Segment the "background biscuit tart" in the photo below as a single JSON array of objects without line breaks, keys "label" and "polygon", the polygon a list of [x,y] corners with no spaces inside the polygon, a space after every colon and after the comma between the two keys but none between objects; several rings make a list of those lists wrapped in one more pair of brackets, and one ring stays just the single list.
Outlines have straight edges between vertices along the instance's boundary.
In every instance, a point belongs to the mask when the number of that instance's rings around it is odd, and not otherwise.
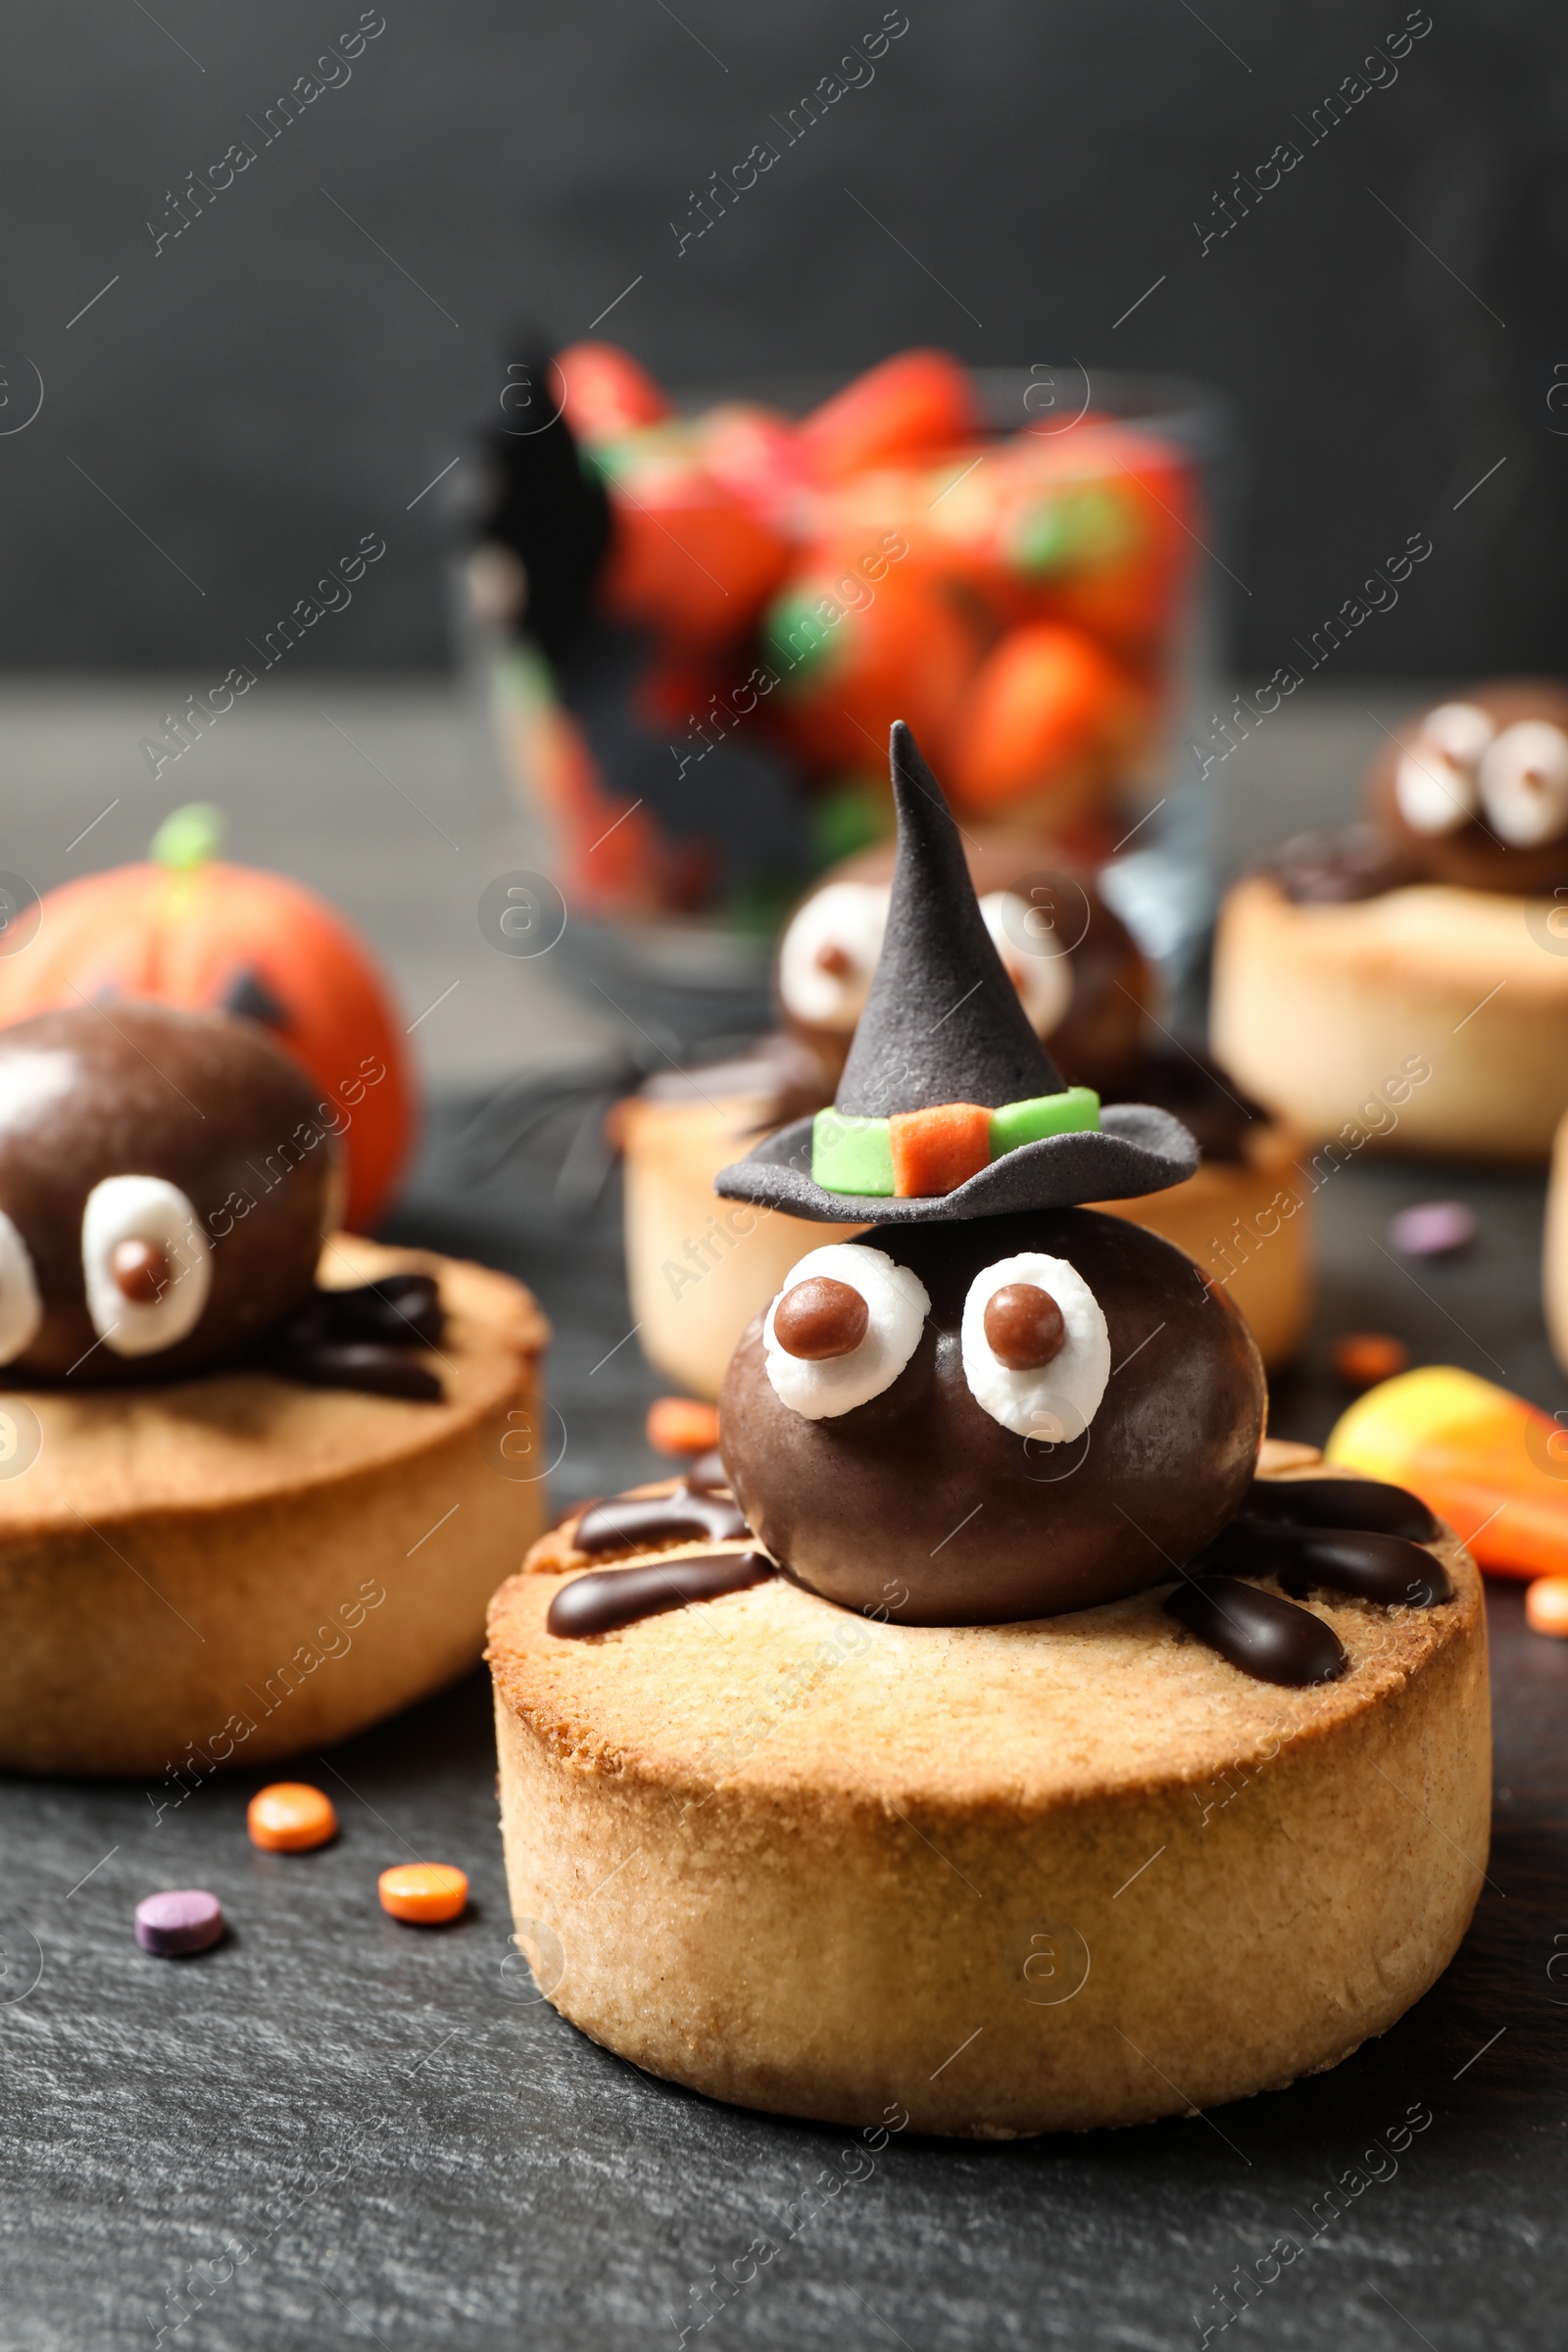
[{"label": "background biscuit tart", "polygon": [[1177,1628],[1155,1592],[1042,1623],[953,1628],[882,1624],[840,1610],[782,1579],[585,1641],[550,1637],[544,1618],[568,1570],[588,1567],[567,1527],[495,1596],[491,1624],[507,1864],[518,1934],[556,2006],[597,2039],[647,2069],[733,2102],[854,2124],[900,2099],[920,2132],[991,2136],[1136,2122],[1242,2096],[1335,2064],[1404,2012],[1453,1956],[1481,1887],[1490,1818],[1490,1727],[1481,1578],[1451,1536],[1433,1546],[1453,1574],[1454,1599],[1422,1611],[1312,1596],[1351,1658],[1344,1680],[1296,1690],[1250,1680]]},{"label": "background biscuit tart", "polygon": [[629,1290],[644,1350],[657,1368],[700,1396],[716,1396],[734,1345],[747,1324],[781,1288],[792,1265],[810,1249],[859,1233],[861,1223],[824,1226],[745,1202],[723,1203],[714,1199],[711,1180],[770,1123],[771,1104],[764,1096],[729,1095],[710,1100],[631,1099],[619,1106],[619,1135],[624,1151],[626,1258]]},{"label": "background biscuit tart", "polygon": [[[1359,1121],[1370,1145],[1509,1162],[1544,1162],[1568,1100],[1568,959],[1554,951],[1551,902],[1421,882],[1344,904],[1295,904],[1273,876],[1253,875],[1236,884],[1225,901],[1216,937],[1211,1028],[1214,1051],[1241,1085],[1311,1137],[1334,1136],[1347,1122]],[[1397,1126],[1367,1107],[1413,1080],[1399,1100]]]},{"label": "background biscuit tart", "polygon": [[338,1235],[323,1252],[321,1281],[341,1288],[411,1270],[435,1275],[448,1319],[437,1356],[445,1395],[439,1402],[316,1388],[248,1368],[161,1385],[78,1394],[36,1388],[0,1393],[0,1418],[18,1433],[16,1460],[42,1443],[22,1474],[0,1478],[0,1767],[58,1772],[161,1774],[170,1765],[252,1764],[345,1737],[461,1674],[477,1656],[485,1598],[542,1524],[544,1486],[508,1477],[501,1442],[521,1428],[531,1443],[543,1412],[538,1366],[549,1329],[528,1293],[505,1276],[463,1263]]}]

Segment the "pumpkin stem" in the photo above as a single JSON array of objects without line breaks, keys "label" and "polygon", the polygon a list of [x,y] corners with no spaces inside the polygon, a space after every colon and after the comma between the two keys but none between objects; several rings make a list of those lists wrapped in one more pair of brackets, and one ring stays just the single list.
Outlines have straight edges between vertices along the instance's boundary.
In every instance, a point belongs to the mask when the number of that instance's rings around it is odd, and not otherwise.
[{"label": "pumpkin stem", "polygon": [[178,808],[163,820],[153,837],[149,853],[152,859],[178,873],[190,873],[213,859],[220,849],[225,825],[224,813],[213,805],[197,803]]}]

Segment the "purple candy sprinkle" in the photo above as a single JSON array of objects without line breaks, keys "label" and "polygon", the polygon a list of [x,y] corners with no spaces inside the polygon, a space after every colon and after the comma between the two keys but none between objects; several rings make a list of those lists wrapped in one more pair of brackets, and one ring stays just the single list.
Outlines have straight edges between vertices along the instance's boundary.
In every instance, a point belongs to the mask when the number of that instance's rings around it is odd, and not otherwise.
[{"label": "purple candy sprinkle", "polygon": [[135,1934],[137,1941],[148,1953],[169,1957],[193,1953],[209,1948],[222,1937],[224,1924],[220,1902],[213,1893],[198,1888],[154,1893],[141,1901],[135,1911]]},{"label": "purple candy sprinkle", "polygon": [[1419,1203],[1400,1211],[1392,1219],[1389,1230],[1392,1246],[1402,1254],[1419,1257],[1434,1257],[1451,1254],[1467,1248],[1476,1238],[1478,1227],[1475,1214],[1466,1204],[1451,1200]]}]

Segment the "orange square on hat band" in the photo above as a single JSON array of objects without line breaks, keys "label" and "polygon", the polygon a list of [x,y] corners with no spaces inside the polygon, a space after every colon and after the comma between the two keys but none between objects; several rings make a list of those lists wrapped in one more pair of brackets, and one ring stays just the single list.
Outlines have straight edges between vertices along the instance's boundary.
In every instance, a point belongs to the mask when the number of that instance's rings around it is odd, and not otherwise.
[{"label": "orange square on hat band", "polygon": [[982,1106],[958,1102],[892,1115],[889,1121],[895,1198],[932,1197],[947,1194],[990,1164],[990,1111]]}]

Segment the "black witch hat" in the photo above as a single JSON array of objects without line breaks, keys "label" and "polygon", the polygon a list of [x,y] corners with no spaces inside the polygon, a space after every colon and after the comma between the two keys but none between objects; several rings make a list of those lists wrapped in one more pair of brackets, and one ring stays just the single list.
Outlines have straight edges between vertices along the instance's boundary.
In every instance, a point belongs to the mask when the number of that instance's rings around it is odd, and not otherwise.
[{"label": "black witch hat", "polygon": [[[891,733],[892,781],[898,820],[898,852],[884,944],[832,1109],[787,1124],[715,1178],[715,1192],[818,1221],[928,1222],[957,1220],[1140,1196],[1174,1186],[1196,1172],[1199,1150],[1185,1127],[1167,1112],[1142,1103],[1100,1106],[1088,1090],[1066,1087],[1024,1012],[979,910],[954,819],[906,726],[898,721]],[[946,1190],[906,1190],[894,1177],[896,1146],[923,1125],[906,1114],[941,1113],[950,1106],[986,1162]]]}]

